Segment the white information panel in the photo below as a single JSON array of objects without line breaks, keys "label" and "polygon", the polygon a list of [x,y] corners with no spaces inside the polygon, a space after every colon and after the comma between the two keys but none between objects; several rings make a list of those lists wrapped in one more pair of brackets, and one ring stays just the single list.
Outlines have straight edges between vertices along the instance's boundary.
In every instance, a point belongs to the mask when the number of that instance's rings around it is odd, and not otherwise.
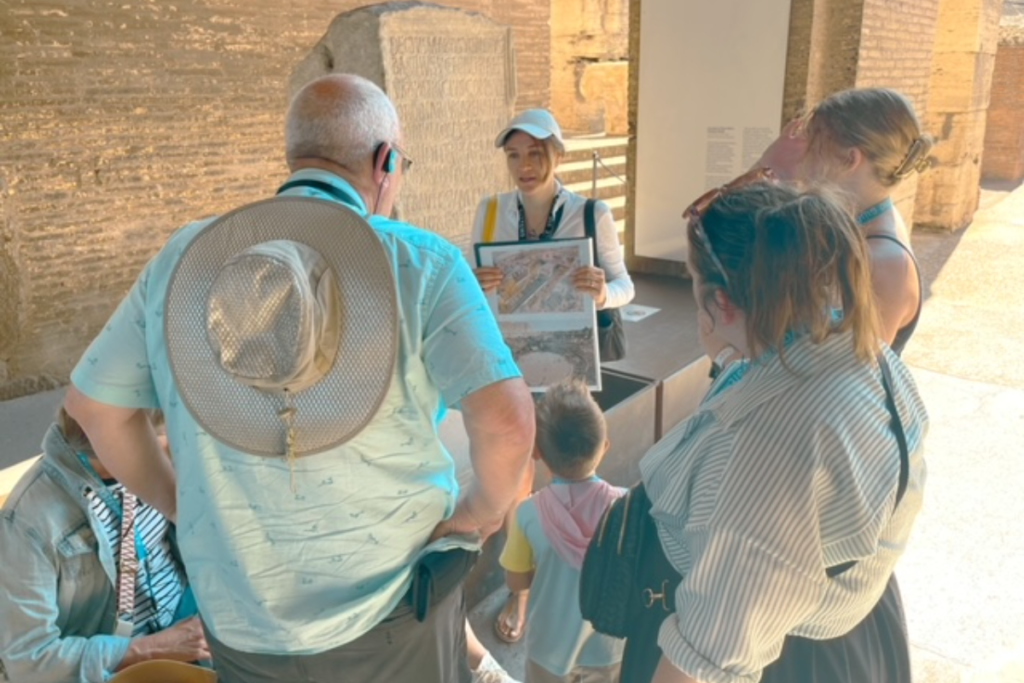
[{"label": "white information panel", "polygon": [[778,135],[781,121],[790,7],[790,0],[643,0],[641,10],[635,228],[635,253],[640,256],[676,261],[686,261],[686,237],[682,213],[688,204],[705,190],[727,182],[754,164],[768,144]]}]

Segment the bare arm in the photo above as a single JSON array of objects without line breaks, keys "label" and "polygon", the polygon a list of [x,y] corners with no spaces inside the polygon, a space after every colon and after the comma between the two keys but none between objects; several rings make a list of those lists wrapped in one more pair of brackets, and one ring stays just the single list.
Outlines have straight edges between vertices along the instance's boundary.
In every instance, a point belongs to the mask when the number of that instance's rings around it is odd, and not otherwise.
[{"label": "bare arm", "polygon": [[143,409],[123,408],[95,401],[71,386],[66,393],[65,409],[81,425],[101,463],[121,483],[173,522],[176,518],[175,476],[172,464],[161,449],[151,423]]},{"label": "bare arm", "polygon": [[493,383],[463,398],[461,404],[465,427],[470,443],[470,457],[475,476],[475,480],[467,495],[462,498],[453,516],[442,524],[435,536],[456,533],[478,532],[485,538],[500,528],[505,514],[516,500],[534,443],[534,419],[533,402],[525,382],[518,378]]},{"label": "bare arm", "polygon": [[872,285],[881,324],[882,339],[888,344],[892,344],[900,328],[909,322],[916,310],[919,293],[916,274],[913,270],[911,258],[896,245],[879,240],[869,240]]},{"label": "bare arm", "polygon": [[663,656],[662,656],[651,683],[702,683],[691,677],[674,666]]},{"label": "bare arm", "polygon": [[528,590],[531,586],[534,576],[533,571],[523,573],[519,572],[514,572],[506,570],[506,583],[510,591],[515,592]]}]

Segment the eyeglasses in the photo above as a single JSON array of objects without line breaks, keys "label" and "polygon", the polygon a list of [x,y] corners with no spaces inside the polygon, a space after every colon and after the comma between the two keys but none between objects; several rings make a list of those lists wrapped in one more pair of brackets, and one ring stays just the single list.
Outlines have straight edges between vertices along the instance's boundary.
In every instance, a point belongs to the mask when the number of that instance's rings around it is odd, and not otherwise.
[{"label": "eyeglasses", "polygon": [[391,146],[401,157],[402,169],[403,173],[408,173],[413,164],[413,160],[409,156],[397,143],[392,143]]},{"label": "eyeglasses", "polygon": [[716,201],[725,194],[759,182],[773,181],[776,177],[770,168],[762,167],[750,170],[724,185],[714,188],[703,194],[686,209],[683,216],[692,226],[693,234],[700,240],[703,247],[707,252],[713,264],[722,276],[726,286],[730,286],[727,273],[722,263],[714,251],[711,243],[702,225],[702,220]]}]

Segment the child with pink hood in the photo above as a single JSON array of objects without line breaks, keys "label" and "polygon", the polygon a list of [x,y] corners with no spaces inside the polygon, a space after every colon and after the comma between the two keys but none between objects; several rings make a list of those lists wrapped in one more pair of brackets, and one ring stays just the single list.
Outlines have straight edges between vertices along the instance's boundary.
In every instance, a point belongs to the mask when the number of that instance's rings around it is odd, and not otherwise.
[{"label": "child with pink hood", "polygon": [[506,572],[508,587],[513,591],[529,589],[526,683],[576,682],[599,683],[618,681],[623,641],[598,633],[582,618],[578,603],[580,569],[587,547],[608,505],[627,491],[598,478],[595,472],[609,446],[603,414],[585,385],[576,380],[552,386],[537,403],[535,456],[541,459],[552,473],[552,482],[521,504],[516,512],[500,562]]}]

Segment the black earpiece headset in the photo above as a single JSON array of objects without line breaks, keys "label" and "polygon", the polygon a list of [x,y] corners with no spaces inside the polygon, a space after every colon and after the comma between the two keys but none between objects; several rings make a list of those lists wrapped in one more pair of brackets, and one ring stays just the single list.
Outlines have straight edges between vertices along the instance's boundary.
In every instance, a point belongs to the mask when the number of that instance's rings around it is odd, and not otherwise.
[{"label": "black earpiece headset", "polygon": [[386,155],[382,163],[381,167],[384,173],[391,174],[395,172],[398,161],[398,152],[391,147],[387,142],[382,142],[377,148],[375,155],[375,165],[379,162],[381,155]]}]

